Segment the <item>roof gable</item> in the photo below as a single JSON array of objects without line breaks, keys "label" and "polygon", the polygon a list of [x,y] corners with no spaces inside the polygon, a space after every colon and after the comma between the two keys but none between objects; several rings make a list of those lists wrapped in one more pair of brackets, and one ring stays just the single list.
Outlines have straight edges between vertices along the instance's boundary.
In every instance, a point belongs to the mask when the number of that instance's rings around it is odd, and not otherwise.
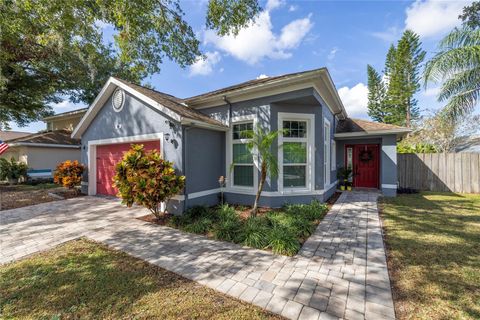
[{"label": "roof gable", "polygon": [[107,101],[115,89],[119,87],[157,110],[165,114],[176,121],[185,124],[194,124],[202,127],[206,127],[223,131],[226,127],[221,123],[189,107],[182,104],[182,100],[167,94],[163,93],[144,87],[127,82],[127,81],[111,77],[104,86],[96,98],[82,118],[72,133],[72,137],[79,139]]}]

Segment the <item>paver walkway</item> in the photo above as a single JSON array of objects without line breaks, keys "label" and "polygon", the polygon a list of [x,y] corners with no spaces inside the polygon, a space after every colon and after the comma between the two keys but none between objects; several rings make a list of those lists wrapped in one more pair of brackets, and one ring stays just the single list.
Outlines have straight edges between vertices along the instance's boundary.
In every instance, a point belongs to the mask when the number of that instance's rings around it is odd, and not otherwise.
[{"label": "paver walkway", "polygon": [[171,228],[159,226],[131,218],[147,214],[144,208],[127,209],[114,200],[95,197],[78,198],[0,212],[0,263],[5,263],[38,251],[45,250],[63,242],[83,236],[98,241],[232,296],[261,307],[290,319],[391,319],[395,317],[376,201],[378,194],[370,192],[344,193],[322,221],[315,232],[306,242],[296,257],[286,257],[225,242],[211,240],[201,236],[185,233]]}]

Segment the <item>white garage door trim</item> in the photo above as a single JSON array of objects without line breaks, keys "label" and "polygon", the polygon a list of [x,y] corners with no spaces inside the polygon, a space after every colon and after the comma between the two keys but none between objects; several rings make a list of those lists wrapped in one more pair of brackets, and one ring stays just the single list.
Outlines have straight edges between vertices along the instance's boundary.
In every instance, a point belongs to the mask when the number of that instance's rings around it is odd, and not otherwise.
[{"label": "white garage door trim", "polygon": [[162,158],[165,158],[164,153],[164,133],[156,133],[154,134],[148,134],[107,139],[92,140],[88,142],[88,146],[87,157],[89,167],[88,170],[88,195],[96,195],[97,192],[96,187],[97,184],[96,151],[98,145],[103,145],[125,143],[139,141],[152,141],[159,140],[160,144],[161,154]]}]

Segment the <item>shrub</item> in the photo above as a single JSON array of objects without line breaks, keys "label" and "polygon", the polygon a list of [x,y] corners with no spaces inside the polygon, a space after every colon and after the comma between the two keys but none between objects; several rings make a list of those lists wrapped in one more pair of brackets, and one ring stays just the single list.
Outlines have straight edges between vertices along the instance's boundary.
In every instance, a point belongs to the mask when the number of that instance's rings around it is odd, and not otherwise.
[{"label": "shrub", "polygon": [[67,188],[72,189],[78,186],[80,186],[83,173],[85,169],[85,166],[81,164],[76,160],[73,161],[67,160],[58,164],[54,172],[54,183],[61,185]]},{"label": "shrub", "polygon": [[159,208],[161,202],[168,203],[169,199],[180,192],[184,188],[185,180],[185,176],[177,176],[173,167],[173,163],[162,159],[157,150],[145,151],[143,145],[132,145],[130,150],[124,154],[123,158],[116,166],[116,174],[114,177],[114,186],[119,189],[118,196],[122,198],[122,203],[130,207],[134,204],[143,206],[150,210],[157,218],[162,217]]},{"label": "shrub", "polygon": [[272,249],[273,253],[292,256],[297,253],[300,248],[300,244],[298,240],[296,235],[288,228],[283,227],[278,225],[269,230],[268,237],[268,247]]},{"label": "shrub", "polygon": [[22,162],[18,162],[12,157],[9,161],[3,158],[0,158],[0,180],[9,180],[10,183],[16,182],[20,178],[26,178],[27,176],[28,166]]},{"label": "shrub", "polygon": [[320,219],[328,210],[327,204],[321,203],[317,200],[313,200],[309,205],[301,204],[292,204],[284,206],[284,210],[287,214],[304,217],[309,220],[312,221]]},{"label": "shrub", "polygon": [[268,245],[268,241],[267,237],[268,233],[268,222],[265,218],[261,217],[249,217],[244,223],[242,229],[243,244],[252,247],[260,249],[264,248]]},{"label": "shrub", "polygon": [[193,221],[188,224],[184,226],[183,230],[187,232],[201,234],[206,234],[208,231],[212,226],[212,220],[207,217],[202,217],[197,220]]},{"label": "shrub", "polygon": [[243,240],[240,234],[240,226],[241,222],[239,220],[229,219],[221,220],[213,227],[213,233],[216,239],[233,242],[240,242]]},{"label": "shrub", "polygon": [[235,242],[242,242],[243,236],[240,231],[241,231],[241,225],[242,223],[234,208],[226,204],[219,206],[216,212],[216,217],[218,221],[213,228],[213,233],[215,237],[220,240]]}]

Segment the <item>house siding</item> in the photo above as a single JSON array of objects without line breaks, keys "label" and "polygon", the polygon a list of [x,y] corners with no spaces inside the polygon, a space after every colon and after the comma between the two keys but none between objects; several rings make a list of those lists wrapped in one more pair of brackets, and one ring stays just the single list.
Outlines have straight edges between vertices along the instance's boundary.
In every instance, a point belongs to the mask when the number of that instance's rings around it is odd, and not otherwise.
[{"label": "house siding", "polygon": [[[82,136],[81,163],[88,164],[88,142],[96,140],[118,138],[158,133],[170,133],[170,138],[168,142],[162,141],[162,152],[166,160],[172,161],[178,174],[183,174],[182,151],[182,141],[183,141],[181,125],[177,123],[173,120],[125,91],[125,104],[122,110],[119,112],[114,111],[111,96],[99,111]],[[171,200],[172,211],[177,212],[183,211],[183,202]],[[88,173],[85,172],[83,178],[82,191],[87,193],[88,187]]]},{"label": "house siding", "polygon": [[[322,98],[312,88],[276,95],[256,99],[238,102],[231,105],[231,114],[232,118],[252,115],[256,116],[259,125],[269,130],[273,131],[278,129],[278,113],[309,114],[313,114],[315,119],[314,133],[315,139],[314,147],[315,151],[313,164],[315,173],[314,182],[314,189],[316,194],[308,195],[289,195],[273,196],[263,195],[260,201],[260,205],[264,206],[279,207],[286,203],[301,203],[310,202],[313,198],[322,201],[328,198],[335,190],[334,186],[322,192],[324,188],[323,165],[323,123],[324,112],[331,125],[331,137],[333,138],[335,127],[334,116],[328,108]],[[200,109],[201,112],[228,125],[229,123],[229,105],[224,105],[210,108]],[[254,195],[230,190],[225,193],[225,197],[228,202],[247,205],[253,203]],[[268,178],[263,190],[266,194],[278,192],[278,182],[277,178],[273,179]],[[225,156],[227,148],[225,139],[223,153],[224,170],[223,175],[230,177],[229,166],[227,166]],[[312,96],[311,103],[303,104],[297,104],[293,102],[288,102],[295,99],[299,99]],[[331,182],[336,182],[334,169],[331,174]],[[278,151],[277,144],[273,145],[272,150],[276,155]],[[255,173],[259,176],[259,170]],[[201,198],[196,199],[198,202]],[[189,205],[194,202],[189,202]],[[253,192],[257,190],[252,189]]]}]

